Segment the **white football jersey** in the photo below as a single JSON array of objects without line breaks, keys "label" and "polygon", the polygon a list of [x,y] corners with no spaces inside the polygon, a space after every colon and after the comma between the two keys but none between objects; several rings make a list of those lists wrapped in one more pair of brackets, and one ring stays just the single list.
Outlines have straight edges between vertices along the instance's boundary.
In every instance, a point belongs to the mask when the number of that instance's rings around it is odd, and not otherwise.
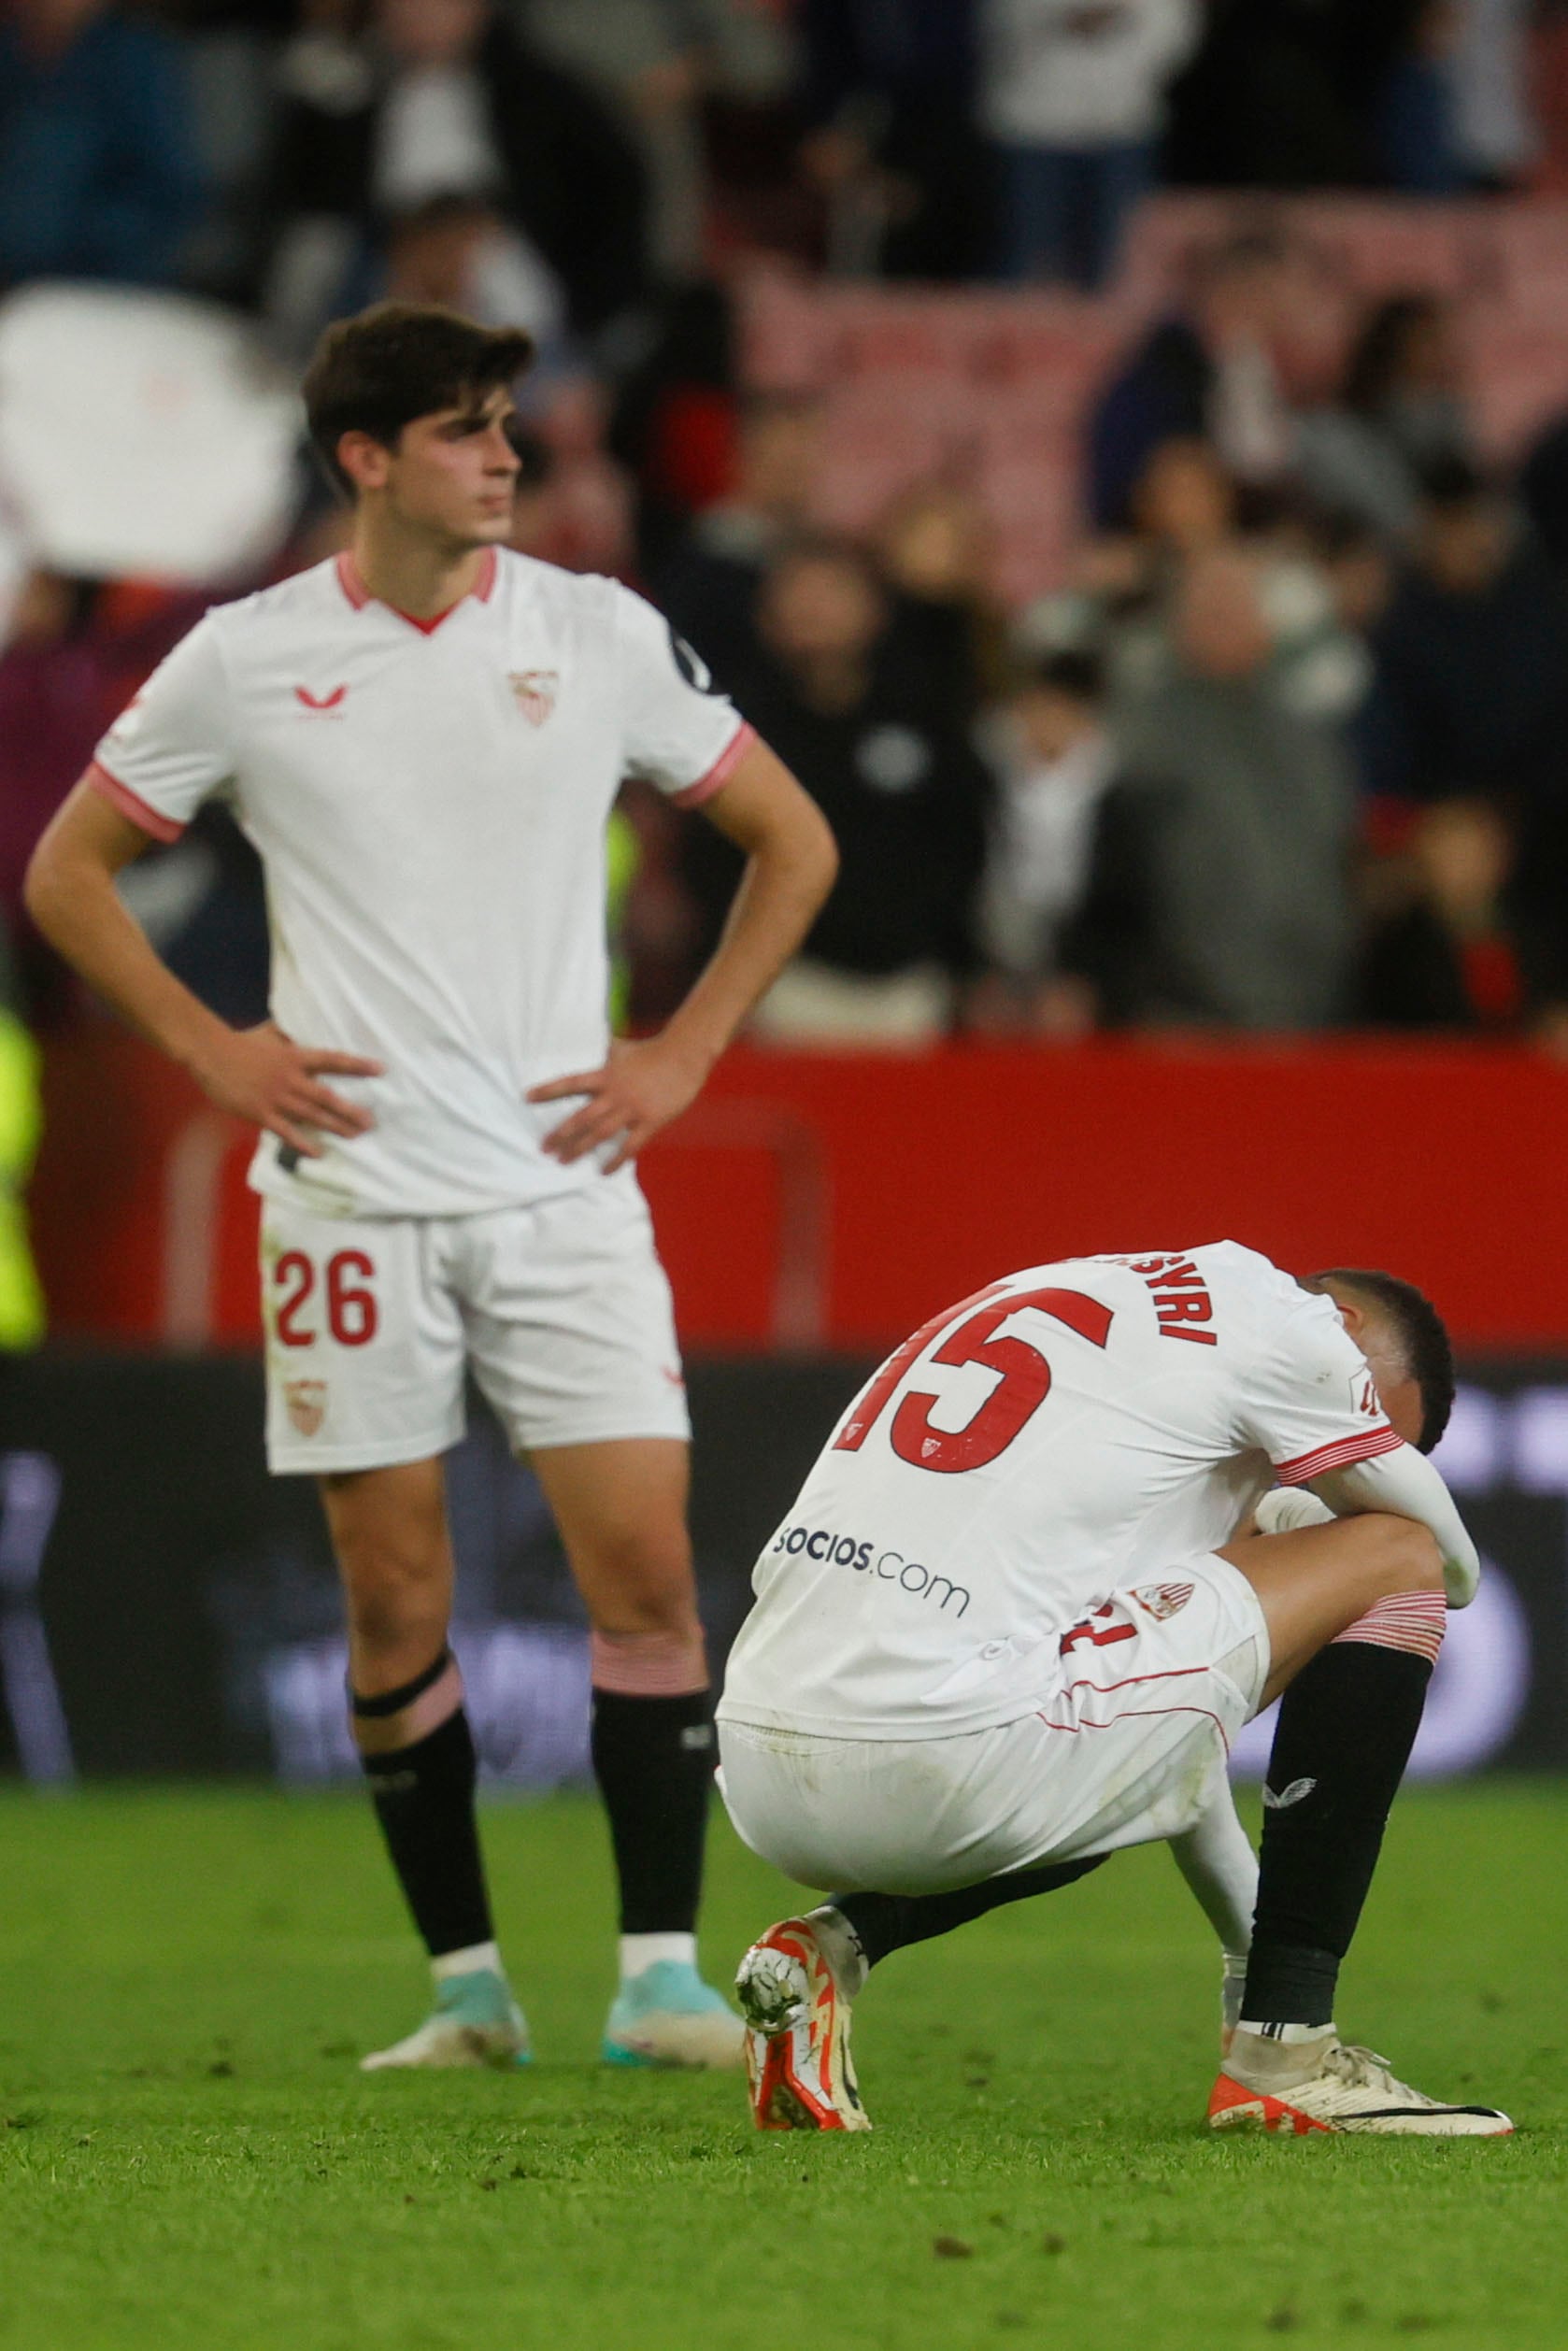
[{"label": "white football jersey", "polygon": [[384,1077],[329,1081],[373,1109],[375,1128],[301,1161],[264,1136],[251,1170],[256,1189],[329,1213],[445,1216],[522,1204],[593,1181],[593,1157],[564,1166],[539,1147],[571,1104],[528,1104],[531,1086],[601,1063],[606,1048],[606,824],[622,777],[637,775],[689,805],[720,788],[755,737],[655,610],[623,586],[503,551],[486,561],[477,591],[433,623],[411,620],[369,595],[349,556],[321,564],[255,595],[212,609],[168,657],[101,742],[93,776],[99,788],[156,839],[172,841],[208,797],[226,799],[264,862],[270,911],[273,1018],[295,1041],[382,1060]]},{"label": "white football jersey", "polygon": [[933,1318],[889,1358],[851,1406],[754,1571],[755,1603],[731,1652],[720,1718],[848,1738],[944,1736],[1017,1718],[1032,1709],[1032,1688],[1062,1638],[1111,1592],[1147,1583],[1150,1612],[1169,1615],[1182,1604],[1179,1562],[1224,1544],[1272,1483],[1299,1483],[1398,1446],[1362,1359],[1328,1297],[1307,1292],[1259,1253],[1226,1241],[1194,1248],[1071,1260],[1018,1272]]}]

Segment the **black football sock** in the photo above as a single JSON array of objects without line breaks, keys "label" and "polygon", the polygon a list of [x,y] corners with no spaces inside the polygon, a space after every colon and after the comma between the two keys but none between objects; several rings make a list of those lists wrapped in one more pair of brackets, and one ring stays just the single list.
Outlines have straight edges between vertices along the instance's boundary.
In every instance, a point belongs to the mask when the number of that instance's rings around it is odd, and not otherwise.
[{"label": "black football sock", "polygon": [[446,1649],[426,1672],[401,1688],[369,1698],[350,1697],[354,1732],[385,1843],[417,1927],[433,1959],[494,1939],[475,1814],[477,1757],[456,1662]]},{"label": "black football sock", "polygon": [[694,1931],[700,1898],[706,1824],[714,1764],[711,1693],[706,1688],[677,1695],[631,1694],[596,1688],[592,1693],[592,1753],[594,1771],[607,1816],[620,1889],[620,1925],[622,1935]]},{"label": "black football sock", "polygon": [[1313,1658],[1283,1695],[1267,1777],[1254,1931],[1241,2013],[1246,2024],[1324,2028],[1333,2021],[1337,1972],[1355,1931],[1378,1857],[1387,1820],[1418,1730],[1433,1668],[1431,1656],[1344,1636]]},{"label": "black football sock", "polygon": [[1096,1870],[1108,1856],[1096,1856],[1089,1859],[1010,1873],[953,1892],[912,1897],[865,1892],[829,1897],[829,1902],[849,1924],[867,1969],[897,1949],[947,1933],[1001,1906],[1056,1890]]}]

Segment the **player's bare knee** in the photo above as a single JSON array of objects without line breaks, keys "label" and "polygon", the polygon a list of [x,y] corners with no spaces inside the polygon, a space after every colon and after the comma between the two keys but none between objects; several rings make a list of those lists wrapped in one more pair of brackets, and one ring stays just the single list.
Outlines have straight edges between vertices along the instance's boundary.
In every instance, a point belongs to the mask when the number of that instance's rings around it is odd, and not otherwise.
[{"label": "player's bare knee", "polygon": [[397,1581],[381,1584],[347,1584],[347,1616],[356,1646],[380,1655],[412,1649],[435,1653],[446,1637],[448,1612],[444,1591],[429,1587]]},{"label": "player's bare knee", "polygon": [[1386,1513],[1374,1513],[1354,1521],[1380,1594],[1443,1589],[1442,1557],[1431,1530],[1415,1520]]},{"label": "player's bare knee", "polygon": [[444,1637],[449,1607],[449,1579],[444,1554],[415,1546],[350,1541],[338,1543],[338,1561],[351,1631],[359,1643],[380,1651],[425,1641],[435,1646]]},{"label": "player's bare knee", "polygon": [[591,1616],[597,1629],[607,1631],[654,1634],[686,1634],[698,1624],[694,1574],[690,1549],[682,1528],[662,1538],[638,1529],[599,1543],[582,1578]]},{"label": "player's bare knee", "polygon": [[583,1578],[592,1623],[591,1663],[594,1688],[632,1695],[668,1695],[706,1688],[708,1670],[690,1549],[683,1525],[624,1530],[613,1542],[596,1547],[592,1574]]}]

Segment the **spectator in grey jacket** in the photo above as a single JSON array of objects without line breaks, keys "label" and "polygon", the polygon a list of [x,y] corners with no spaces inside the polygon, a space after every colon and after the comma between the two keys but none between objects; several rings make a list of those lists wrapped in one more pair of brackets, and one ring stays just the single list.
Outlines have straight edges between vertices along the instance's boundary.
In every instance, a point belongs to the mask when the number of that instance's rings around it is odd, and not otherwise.
[{"label": "spectator in grey jacket", "polygon": [[1274,674],[1275,644],[1253,565],[1246,554],[1223,549],[1192,563],[1180,588],[1172,627],[1176,661],[1165,680],[1124,715],[1118,731],[1122,777],[1103,805],[1088,900],[1063,959],[1094,984],[1107,1023],[1204,1024],[1258,1030],[1314,1030],[1345,1011],[1352,931],[1347,873],[1355,803],[1347,760],[1333,727],[1292,710]]}]

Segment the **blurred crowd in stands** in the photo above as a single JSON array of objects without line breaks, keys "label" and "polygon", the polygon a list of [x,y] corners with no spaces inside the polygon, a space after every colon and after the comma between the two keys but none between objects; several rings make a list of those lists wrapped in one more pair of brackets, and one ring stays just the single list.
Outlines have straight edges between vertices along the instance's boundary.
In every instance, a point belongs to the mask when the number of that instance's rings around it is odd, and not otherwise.
[{"label": "blurred crowd in stands", "polygon": [[[1253,198],[1165,260],[1154,295],[1125,296],[1140,210],[1158,187],[1326,192],[1471,209],[1568,188],[1568,10],[1523,0],[13,0],[0,21],[0,294],[51,279],[174,291],[244,310],[276,359],[295,368],[326,321],[383,295],[437,301],[534,334],[514,545],[554,562],[616,573],[649,593],[830,815],[844,870],[804,954],[760,1009],[757,1033],[779,1040],[917,1042],[954,1032],[1076,1037],[1103,1027],[1446,1030],[1568,1044],[1568,249],[1559,245],[1561,380],[1505,463],[1475,413],[1462,288],[1396,279],[1338,301],[1333,333],[1313,336],[1312,257],[1282,214]],[[143,675],[211,599],[255,583],[88,577],[30,559],[21,534],[0,585],[0,905],[36,1025],[76,1018],[78,1003],[20,916],[20,878],[32,842]],[[862,411],[862,488],[927,400],[958,420],[872,505],[829,494],[847,446],[832,370],[748,364],[748,283],[760,269],[802,289],[927,284],[1037,289],[1042,356],[1007,387],[1012,476],[974,460],[963,390],[894,382]],[[235,1021],[264,1016],[266,928],[253,858],[215,811],[126,879],[135,908],[178,969]],[[634,791],[621,821],[631,884],[618,913],[633,1019],[667,1013],[715,938],[735,876],[723,840]],[[999,566],[1011,478],[1058,468],[1065,523],[1052,543]],[[293,534],[261,576],[274,577],[342,544],[344,516],[302,473]],[[1053,371],[1056,348],[1077,353],[1069,412]]]}]

